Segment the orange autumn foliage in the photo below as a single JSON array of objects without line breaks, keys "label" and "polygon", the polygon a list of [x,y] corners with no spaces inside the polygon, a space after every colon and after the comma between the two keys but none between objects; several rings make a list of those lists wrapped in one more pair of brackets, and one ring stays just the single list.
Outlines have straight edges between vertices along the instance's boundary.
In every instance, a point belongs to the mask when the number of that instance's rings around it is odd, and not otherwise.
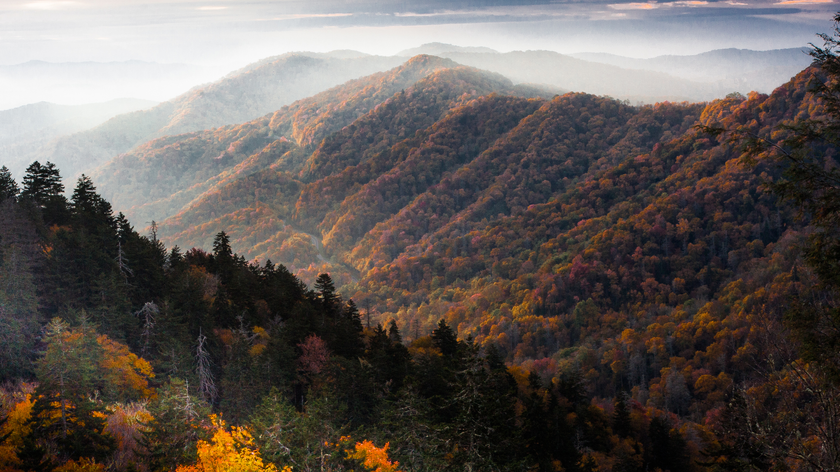
[{"label": "orange autumn foliage", "polygon": [[0,442],[0,472],[15,471],[14,466],[19,462],[16,452],[17,448],[21,446],[24,438],[29,432],[30,427],[26,424],[31,415],[33,403],[31,395],[27,394],[25,399],[13,405],[6,418],[6,423],[0,427],[0,438],[8,435],[5,441]]},{"label": "orange autumn foliage", "polygon": [[153,390],[149,388],[148,379],[154,377],[151,364],[144,359],[130,352],[127,346],[111,339],[104,335],[98,335],[97,340],[98,344],[103,348],[104,354],[100,364],[107,384],[121,397],[131,397],[138,396],[142,398],[151,398],[154,394]]},{"label": "orange autumn foliage", "polygon": [[[197,448],[198,454],[198,460],[196,464],[178,467],[175,472],[226,472],[230,471],[245,472],[278,472],[277,467],[273,464],[263,462],[259,450],[254,443],[253,437],[248,429],[244,427],[233,427],[227,430],[225,422],[213,414],[211,418],[214,430],[213,436],[210,442],[199,441]],[[280,472],[291,472],[291,468],[285,467]]]},{"label": "orange autumn foliage", "polygon": [[377,448],[372,441],[366,440],[361,442],[357,442],[353,451],[347,451],[349,458],[361,461],[365,468],[373,472],[401,472],[397,469],[399,462],[391,462],[388,457],[387,452],[390,443],[386,443],[382,448]]},{"label": "orange autumn foliage", "polygon": [[85,458],[81,458],[77,461],[71,460],[55,469],[55,472],[103,472],[106,470],[103,464],[96,463],[93,459]]},{"label": "orange autumn foliage", "polygon": [[108,407],[109,414],[104,432],[116,439],[117,447],[112,460],[118,470],[122,470],[132,463],[136,463],[145,450],[141,444],[140,439],[143,431],[147,429],[146,425],[152,421],[153,417],[144,403],[136,402],[127,404],[115,404]]}]

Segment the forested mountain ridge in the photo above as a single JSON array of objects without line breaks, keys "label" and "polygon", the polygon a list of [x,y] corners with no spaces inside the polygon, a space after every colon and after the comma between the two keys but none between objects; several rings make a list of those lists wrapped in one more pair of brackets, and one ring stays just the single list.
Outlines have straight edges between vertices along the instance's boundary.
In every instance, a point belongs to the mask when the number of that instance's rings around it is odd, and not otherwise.
[{"label": "forested mountain ridge", "polygon": [[[295,172],[326,136],[351,123],[399,91],[409,87],[433,71],[454,66],[453,62],[428,56],[420,56],[393,70],[353,81],[283,108],[259,119],[242,124],[180,136],[162,138],[115,159],[97,171],[105,194],[122,208],[129,208],[176,196],[178,192],[195,184],[201,184],[229,167],[232,180],[247,175],[267,165],[275,165],[281,169]],[[170,215],[192,199],[172,204],[162,201],[163,207],[149,213],[148,217],[160,219]],[[174,174],[168,166],[176,159],[181,161]],[[253,154],[259,161],[249,159]],[[155,182],[153,188],[148,182]]]},{"label": "forested mountain ridge", "polygon": [[274,111],[292,102],[353,79],[390,68],[402,62],[402,58],[374,56],[348,58],[316,57],[305,54],[289,53],[231,73],[217,82],[198,86],[171,100],[162,103],[148,110],[120,115],[96,127],[71,135],[64,136],[46,145],[21,154],[10,162],[18,175],[31,160],[51,161],[63,168],[66,175],[75,176],[82,172],[87,172],[114,157],[150,140],[160,137],[244,122]]},{"label": "forested mountain ridge", "polygon": [[[311,156],[311,161],[342,163],[347,168],[308,183],[306,163],[299,178],[278,169],[281,164],[266,158],[273,151],[286,155],[291,145],[276,142],[243,162],[249,165],[260,161],[270,169],[249,175],[238,182],[218,186],[166,221],[153,214],[144,214],[145,221],[159,220],[161,236],[171,243],[187,246],[209,242],[218,227],[228,227],[234,246],[250,257],[280,261],[299,271],[311,264],[319,265],[329,255],[318,252],[318,243],[299,231],[318,234],[330,254],[362,271],[372,268],[364,260],[380,259],[371,255],[368,242],[355,247],[361,239],[379,238],[375,225],[399,214],[402,207],[412,208],[416,196],[449,194],[454,171],[460,180],[471,173],[470,194],[457,204],[469,205],[479,192],[493,192],[492,175],[483,166],[510,170],[521,167],[523,155],[543,150],[533,145],[535,136],[553,133],[555,129],[587,126],[578,119],[580,108],[565,98],[554,104],[501,96],[472,99],[439,121],[422,122],[435,116],[427,112],[426,96],[415,97],[416,106],[405,106],[406,96],[398,96],[322,142]],[[700,107],[672,107],[675,117],[644,110],[636,117],[632,107],[607,100],[604,104],[624,112],[605,129],[594,119],[595,129],[588,139],[609,157],[652,147],[663,135],[683,132],[695,120],[684,114],[699,114]],[[415,137],[394,140],[393,134],[406,132],[389,124],[376,129],[389,116],[407,122],[420,119]],[[430,79],[424,93],[438,94],[434,82],[454,73],[443,70]],[[550,158],[538,165],[555,166],[537,184],[558,170]],[[425,223],[434,230],[446,223],[446,218]],[[547,124],[552,114],[566,114],[557,123]],[[219,226],[207,223],[217,219],[230,222]],[[638,131],[650,125],[656,129],[652,138],[649,131]],[[449,94],[458,85],[445,82]],[[350,276],[333,274],[342,283]],[[613,135],[610,143],[603,142],[603,135]],[[595,99],[581,94],[577,101]],[[407,244],[388,250],[401,252]],[[191,183],[188,192],[202,188]],[[544,198],[542,192],[529,198]],[[599,108],[602,102],[588,104]],[[291,252],[289,243],[298,249]],[[572,174],[583,171],[568,169]],[[670,131],[661,130],[663,123]]]}]

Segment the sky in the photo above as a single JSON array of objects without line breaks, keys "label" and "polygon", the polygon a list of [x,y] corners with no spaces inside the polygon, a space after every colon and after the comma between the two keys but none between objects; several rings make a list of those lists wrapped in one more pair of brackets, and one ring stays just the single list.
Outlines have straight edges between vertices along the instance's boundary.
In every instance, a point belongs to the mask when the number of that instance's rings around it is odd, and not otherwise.
[{"label": "sky", "polygon": [[55,62],[135,60],[213,65],[240,65],[272,55],[295,50],[327,51],[337,49],[354,49],[368,53],[389,55],[433,40],[467,46],[486,46],[500,51],[546,49],[561,52],[608,52],[635,57],[650,57],[663,54],[690,54],[726,47],[765,49],[803,46],[816,39],[814,33],[828,31],[837,6],[830,0],[627,1],[551,0],[425,0],[236,1],[194,0],[174,1],[144,0],[0,0],[0,66],[36,60]]},{"label": "sky", "polygon": [[688,55],[726,47],[762,50],[804,46],[819,39],[814,34],[831,31],[833,14],[840,8],[831,0],[675,0],[671,1],[583,0],[273,0],[181,0],[0,0],[0,80],[5,66],[33,61],[62,62],[142,61],[203,66],[204,78],[215,77],[260,59],[292,51],[324,52],[339,49],[352,49],[371,54],[391,55],[432,41],[467,46],[486,46],[501,52],[517,50],[550,50],[562,53],[603,52],[642,58],[666,54]]}]

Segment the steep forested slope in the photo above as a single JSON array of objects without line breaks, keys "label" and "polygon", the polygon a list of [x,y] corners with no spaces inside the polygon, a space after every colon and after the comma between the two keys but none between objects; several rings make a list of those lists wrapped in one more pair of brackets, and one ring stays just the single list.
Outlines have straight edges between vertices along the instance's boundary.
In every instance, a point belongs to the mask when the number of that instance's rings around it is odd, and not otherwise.
[{"label": "steep forested slope", "polygon": [[[298,270],[330,260],[347,264],[335,277],[342,282],[353,278],[356,270],[366,271],[389,261],[428,233],[464,230],[448,221],[463,210],[475,215],[480,220],[510,209],[497,199],[499,192],[517,193],[514,209],[542,202],[564,187],[564,181],[588,171],[594,153],[602,166],[618,162],[623,156],[649,149],[661,138],[683,133],[701,111],[699,106],[662,106],[660,111],[639,110],[611,100],[584,95],[572,95],[550,101],[493,95],[477,98],[484,93],[508,88],[504,82],[480,85],[487,78],[465,68],[439,71],[389,100],[345,128],[325,138],[306,161],[291,166],[287,156],[294,154],[293,144],[277,141],[242,162],[267,167],[237,181],[219,184],[160,225],[162,237],[178,245],[207,244],[218,227],[228,227],[233,243],[248,256],[283,262]],[[192,196],[207,185],[190,183],[182,194]],[[266,157],[273,152],[287,157],[273,162]],[[407,214],[415,223],[402,227]],[[147,220],[162,218],[144,213]]]},{"label": "steep forested slope", "polygon": [[[713,296],[736,275],[741,264],[765,255],[762,248],[781,237],[787,216],[759,188],[759,178],[734,164],[738,154],[691,129],[695,124],[752,114],[764,121],[765,130],[808,109],[803,75],[770,95],[693,105],[665,103],[641,108],[585,94],[567,94],[550,100],[517,98],[508,80],[423,55],[392,71],[350,83],[289,106],[254,122],[178,137],[164,138],[116,160],[97,175],[106,195],[122,207],[134,218],[158,221],[160,234],[169,244],[207,247],[217,231],[228,230],[234,248],[248,257],[283,262],[305,278],[327,268],[354,298],[380,312],[381,319],[393,317],[422,331],[430,330],[441,313],[464,335],[498,340],[505,325],[505,353],[520,360],[549,355],[580,340],[580,327],[566,320],[581,302],[605,316],[653,306],[662,302],[674,309],[687,300]],[[539,315],[539,322],[518,324],[513,313]],[[739,198],[753,202],[735,210],[726,207]],[[708,207],[706,194],[720,197],[719,208]],[[552,342],[528,332],[550,331]],[[483,300],[484,290],[507,294]],[[631,242],[614,242],[617,233]]]},{"label": "steep forested slope", "polygon": [[[277,165],[280,169],[293,171],[298,168],[324,137],[351,123],[397,92],[410,86],[433,71],[453,66],[450,61],[422,55],[393,70],[356,80],[288,106],[256,120],[242,124],[180,136],[168,137],[153,141],[130,153],[120,156],[97,171],[107,196],[123,209],[150,202],[157,206],[142,211],[151,212],[150,217],[160,219],[170,215],[199,193],[183,196],[176,193],[197,184],[203,185],[200,190],[206,190],[209,178],[222,179],[221,171],[229,169],[233,180],[259,170],[267,164]],[[176,203],[166,203],[165,198],[177,198]]]}]

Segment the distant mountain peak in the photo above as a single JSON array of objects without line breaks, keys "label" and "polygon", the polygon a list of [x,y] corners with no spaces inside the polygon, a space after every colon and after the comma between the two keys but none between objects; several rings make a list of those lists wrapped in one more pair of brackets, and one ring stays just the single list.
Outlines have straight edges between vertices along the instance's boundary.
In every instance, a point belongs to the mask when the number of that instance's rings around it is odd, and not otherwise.
[{"label": "distant mountain peak", "polygon": [[401,68],[424,67],[430,66],[441,67],[457,67],[459,64],[449,59],[437,57],[437,56],[425,54],[419,54],[412,57],[401,66]]},{"label": "distant mountain peak", "polygon": [[467,47],[454,45],[445,43],[434,42],[432,43],[427,43],[415,48],[407,49],[397,53],[397,56],[407,57],[414,56],[421,54],[435,55],[452,52],[467,53],[498,53],[498,51],[484,47]]}]

